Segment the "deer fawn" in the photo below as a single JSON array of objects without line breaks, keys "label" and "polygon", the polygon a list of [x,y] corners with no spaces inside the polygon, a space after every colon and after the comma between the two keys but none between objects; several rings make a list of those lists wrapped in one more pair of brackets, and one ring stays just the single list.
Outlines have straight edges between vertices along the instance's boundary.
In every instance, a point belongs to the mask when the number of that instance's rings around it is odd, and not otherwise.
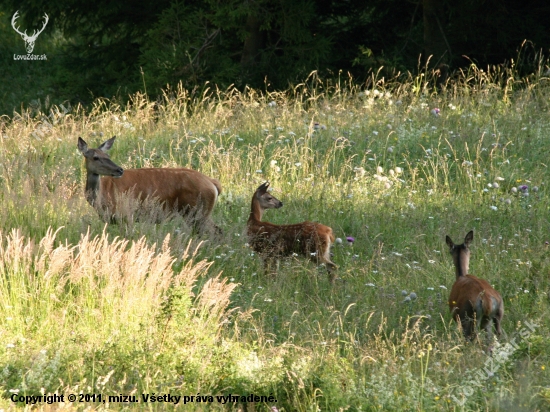
[{"label": "deer fawn", "polygon": [[498,336],[502,334],[501,323],[504,311],[503,300],[501,296],[487,281],[468,274],[470,254],[469,246],[473,239],[473,231],[469,231],[465,238],[463,244],[455,245],[449,236],[446,236],[446,242],[450,249],[456,271],[456,280],[452,287],[449,299],[449,306],[453,318],[462,325],[463,333],[466,339],[473,340],[476,335],[476,322],[480,322],[481,328],[486,330],[489,339],[491,338],[492,324],[494,324]]},{"label": "deer fawn", "polygon": [[165,212],[176,211],[185,216],[189,217],[193,226],[200,231],[207,225],[213,226],[215,230],[220,231],[210,220],[210,215],[221,190],[221,186],[219,181],[206,176],[197,171],[185,168],[149,168],[124,170],[112,161],[106,152],[113,146],[115,136],[106,141],[96,149],[90,149],[85,141],[78,137],[78,148],[84,157],[87,174],[85,193],[87,201],[92,205],[105,220],[115,222],[127,212],[123,203],[124,197],[134,200],[138,210],[145,209],[145,203],[152,200],[157,201]]},{"label": "deer fawn", "polygon": [[269,181],[258,187],[252,198],[251,211],[247,224],[247,235],[252,249],[262,257],[266,273],[273,262],[279,258],[292,255],[294,253],[300,254],[318,263],[324,263],[327,267],[330,283],[334,282],[335,276],[333,270],[338,267],[330,260],[330,248],[335,239],[331,228],[321,224],[308,221],[296,224],[284,225],[277,225],[267,222],[262,222],[262,217],[265,210],[273,208],[277,209],[282,207],[283,203],[267,192]]}]

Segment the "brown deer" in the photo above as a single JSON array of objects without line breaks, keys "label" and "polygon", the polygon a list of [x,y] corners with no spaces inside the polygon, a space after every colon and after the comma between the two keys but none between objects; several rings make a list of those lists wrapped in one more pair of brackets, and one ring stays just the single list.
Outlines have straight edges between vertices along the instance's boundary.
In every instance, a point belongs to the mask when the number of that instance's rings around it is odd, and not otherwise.
[{"label": "brown deer", "polygon": [[456,271],[456,280],[452,287],[449,299],[449,308],[454,319],[462,325],[463,333],[466,339],[473,340],[476,335],[476,322],[480,323],[482,329],[486,331],[490,341],[493,322],[498,336],[502,334],[501,323],[504,312],[503,298],[487,281],[468,274],[470,254],[469,246],[473,239],[473,231],[469,231],[465,238],[463,244],[455,245],[449,236],[446,236],[446,242],[450,249]]},{"label": "brown deer", "polygon": [[335,239],[331,228],[321,224],[308,221],[296,224],[284,225],[278,225],[267,222],[262,222],[262,216],[266,209],[281,208],[284,204],[267,192],[269,181],[258,187],[252,198],[251,211],[247,224],[247,235],[252,249],[262,257],[267,274],[271,265],[276,259],[295,254],[300,254],[318,263],[324,263],[327,268],[330,282],[334,283],[335,278],[334,270],[338,267],[330,260],[330,248]]},{"label": "brown deer", "polygon": [[210,221],[210,216],[216,201],[222,190],[219,180],[208,177],[197,171],[185,168],[153,168],[131,169],[124,170],[112,161],[106,152],[113,146],[115,136],[104,142],[96,149],[90,149],[85,141],[78,137],[78,149],[84,155],[87,174],[85,191],[87,200],[106,221],[116,222],[119,218],[127,218],[124,200],[131,200],[137,205],[137,209],[142,212],[146,205],[152,201],[158,202],[165,213],[175,211],[190,218],[191,224],[199,231],[212,226],[219,233],[219,228]]}]

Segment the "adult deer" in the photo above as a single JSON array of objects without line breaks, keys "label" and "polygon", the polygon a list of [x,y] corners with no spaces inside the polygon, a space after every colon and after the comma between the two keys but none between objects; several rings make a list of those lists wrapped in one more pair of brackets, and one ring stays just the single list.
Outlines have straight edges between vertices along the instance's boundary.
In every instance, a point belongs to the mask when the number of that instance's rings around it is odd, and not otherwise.
[{"label": "adult deer", "polygon": [[124,170],[112,161],[106,152],[113,146],[115,136],[104,142],[96,149],[88,148],[87,143],[79,136],[78,141],[78,148],[84,157],[87,174],[85,191],[87,200],[105,220],[115,222],[120,218],[128,218],[128,200],[138,212],[143,212],[146,204],[157,203],[167,213],[174,211],[189,217],[193,226],[200,231],[206,228],[214,227],[216,231],[221,232],[210,220],[211,212],[222,189],[219,180],[208,177],[197,171],[185,168],[153,168],[131,169]]},{"label": "adult deer", "polygon": [[44,22],[42,28],[39,30],[34,30],[31,36],[27,35],[26,29],[23,33],[16,26],[16,21],[19,16],[19,12],[17,10],[13,16],[11,21],[12,27],[22,38],[24,40],[26,49],[29,54],[34,50],[35,42],[38,36],[45,28],[49,20],[48,14],[44,13]]},{"label": "adult deer", "polygon": [[247,235],[252,249],[261,256],[264,262],[264,267],[267,273],[272,263],[279,258],[295,254],[300,254],[318,263],[324,263],[327,267],[330,283],[334,282],[335,276],[334,271],[337,267],[330,259],[330,248],[335,239],[331,228],[321,224],[308,221],[296,224],[278,225],[261,221],[265,210],[273,208],[277,209],[282,207],[283,203],[267,192],[270,182],[266,182],[257,188],[252,198],[251,211],[247,224]]},{"label": "adult deer", "polygon": [[458,245],[454,244],[450,237],[446,235],[446,242],[450,249],[456,271],[456,280],[452,287],[449,299],[449,308],[454,319],[461,323],[464,336],[471,341],[476,337],[476,322],[480,323],[482,329],[486,330],[489,339],[491,339],[492,326],[494,325],[498,336],[502,334],[501,323],[504,312],[503,300],[501,296],[487,281],[472,275],[468,274],[470,254],[469,246],[473,239],[473,231],[469,231],[465,238],[463,244]]}]

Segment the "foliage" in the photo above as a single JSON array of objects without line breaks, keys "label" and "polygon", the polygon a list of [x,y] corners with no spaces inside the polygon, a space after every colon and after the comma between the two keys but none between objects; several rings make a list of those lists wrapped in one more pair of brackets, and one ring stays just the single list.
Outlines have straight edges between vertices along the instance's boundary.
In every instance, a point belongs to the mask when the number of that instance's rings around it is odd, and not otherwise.
[{"label": "foliage", "polygon": [[[24,102],[26,108],[32,100],[47,98],[57,104],[64,101],[88,106],[98,96],[126,102],[128,95],[141,90],[156,100],[167,85],[175,89],[180,82],[187,88],[202,87],[207,81],[223,90],[233,84],[242,91],[247,87],[282,90],[301,81],[312,71],[316,71],[324,78],[334,78],[349,73],[361,83],[380,70],[387,78],[398,72],[419,72],[427,62],[428,43],[443,47],[450,68],[466,68],[472,61],[479,66],[500,64],[513,67],[521,77],[538,69],[537,64],[548,52],[541,48],[550,41],[546,26],[549,10],[543,0],[534,0],[521,3],[506,1],[429,2],[437,7],[440,16],[436,22],[426,17],[427,1],[378,0],[367,2],[357,0],[339,1],[284,0],[280,1],[204,0],[191,2],[182,0],[108,2],[103,0],[89,4],[63,0],[53,3],[42,0],[7,0],[1,6],[0,35],[10,40],[0,45],[0,56],[3,60],[2,75],[9,79],[0,91],[8,100],[0,112],[10,114]],[[11,57],[19,42],[10,26],[11,17],[16,10],[20,10],[22,27],[37,27],[45,11],[50,17],[50,23],[40,38],[41,47],[47,47],[48,62],[14,62]],[[427,38],[425,24],[433,29],[432,38]],[[431,60],[435,65],[440,59],[436,56]]]}]

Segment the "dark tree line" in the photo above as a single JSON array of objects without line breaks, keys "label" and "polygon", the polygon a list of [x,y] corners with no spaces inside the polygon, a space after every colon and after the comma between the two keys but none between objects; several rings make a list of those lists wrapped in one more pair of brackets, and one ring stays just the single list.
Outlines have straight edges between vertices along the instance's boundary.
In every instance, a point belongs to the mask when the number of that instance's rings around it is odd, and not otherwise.
[{"label": "dark tree line", "polygon": [[[371,70],[384,66],[386,71],[414,71],[428,62],[433,67],[442,64],[455,68],[475,62],[481,66],[504,63],[517,56],[520,45],[527,39],[533,51],[546,53],[550,44],[550,32],[547,28],[550,15],[550,3],[546,0],[525,0],[521,2],[509,0],[317,0],[131,0],[115,2],[108,0],[81,2],[74,0],[4,0],[0,5],[4,18],[9,19],[18,9],[27,28],[36,26],[45,11],[51,18],[47,31],[52,38],[59,32],[65,40],[57,43],[59,68],[54,75],[56,88],[63,93],[88,99],[92,96],[106,96],[146,89],[152,96],[168,84],[174,85],[181,81],[188,88],[209,81],[223,87],[228,85],[260,87],[282,88],[302,80],[314,69],[324,77],[336,76],[342,70],[360,80]],[[524,62],[528,71],[528,55]]]}]

